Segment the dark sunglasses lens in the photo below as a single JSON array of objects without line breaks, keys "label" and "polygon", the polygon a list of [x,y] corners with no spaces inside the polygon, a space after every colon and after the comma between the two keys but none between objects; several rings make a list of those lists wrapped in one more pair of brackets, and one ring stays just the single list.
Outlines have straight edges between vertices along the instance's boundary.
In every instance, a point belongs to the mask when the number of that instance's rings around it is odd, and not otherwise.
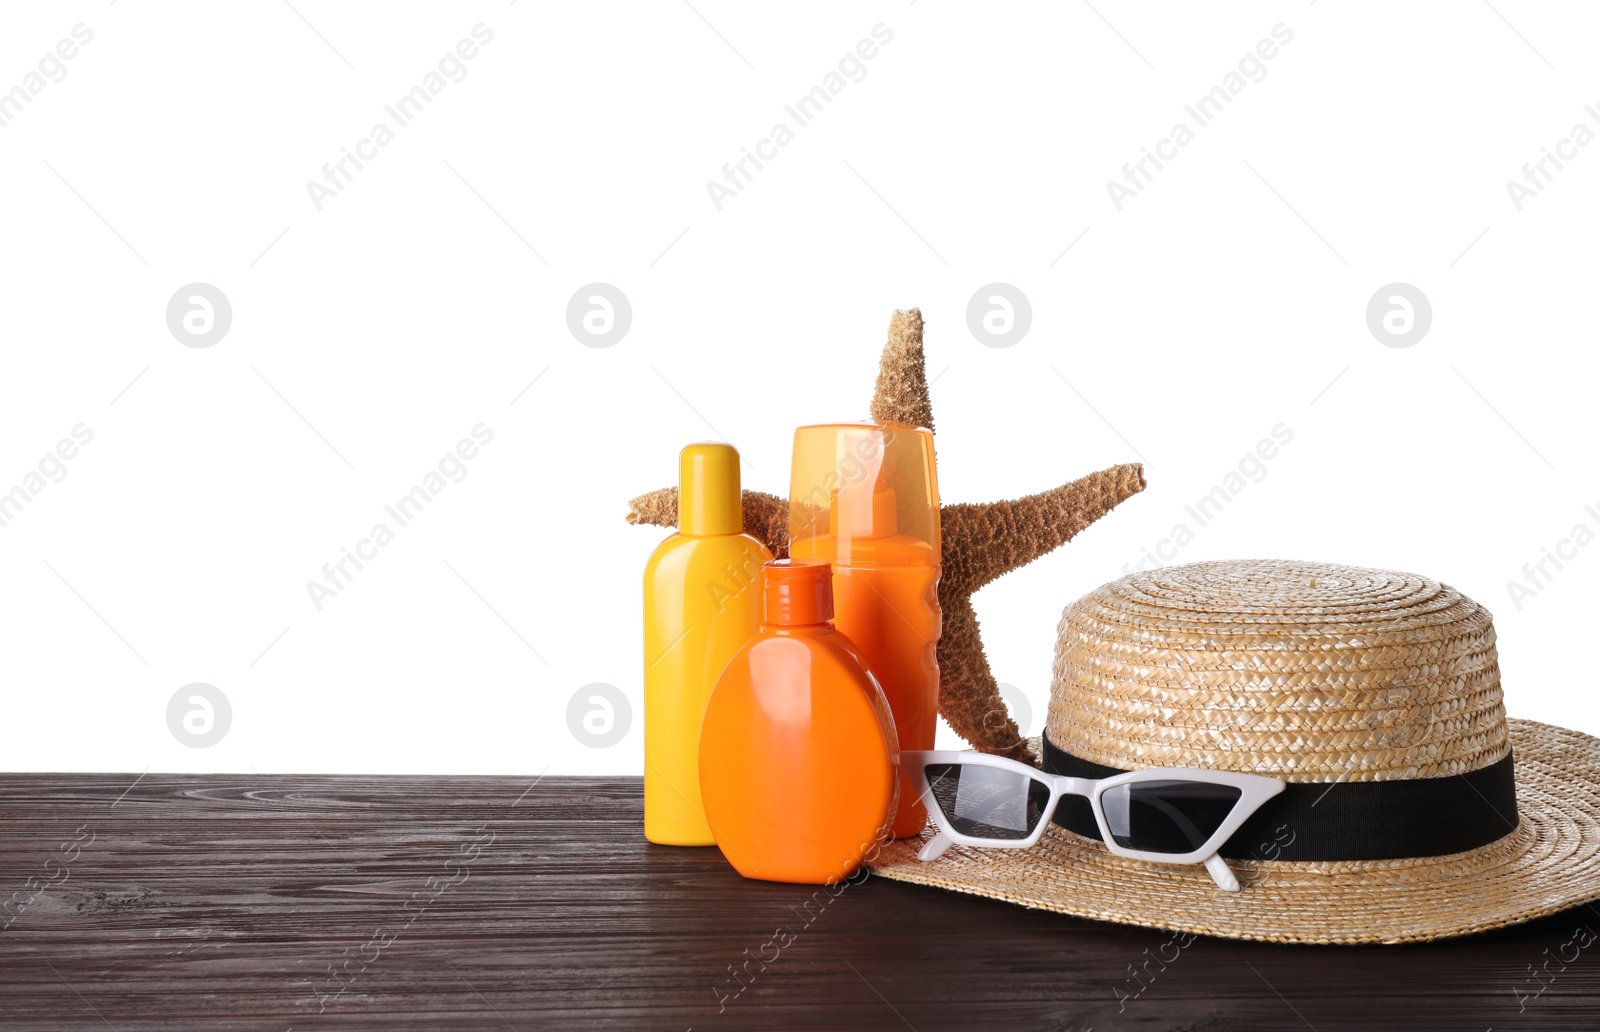
[{"label": "dark sunglasses lens", "polygon": [[957,833],[977,838],[1015,840],[1027,838],[1043,819],[1051,791],[1046,784],[1021,772],[979,764],[928,764],[924,769],[935,803]]},{"label": "dark sunglasses lens", "polygon": [[1120,785],[1106,790],[1100,797],[1107,824],[1114,840],[1121,847],[1148,852],[1183,854],[1199,849],[1222,825],[1242,795],[1241,789],[1224,785],[1182,780],[1147,780]]}]

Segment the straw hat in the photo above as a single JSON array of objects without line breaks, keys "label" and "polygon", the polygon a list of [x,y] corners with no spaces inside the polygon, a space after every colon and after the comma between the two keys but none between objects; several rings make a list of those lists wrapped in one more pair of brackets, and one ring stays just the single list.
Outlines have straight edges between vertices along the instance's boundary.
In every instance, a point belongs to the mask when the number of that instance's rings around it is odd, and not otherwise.
[{"label": "straw hat", "polygon": [[1483,607],[1447,585],[1413,574],[1314,563],[1248,560],[1194,564],[1133,575],[1103,586],[1068,607],[1061,619],[1043,752],[1045,768],[1092,778],[1145,767],[1188,766],[1271,775],[1289,783],[1221,850],[1245,885],[1240,892],[1221,892],[1203,868],[1113,857],[1097,839],[1054,825],[1032,849],[952,848],[936,861],[918,862],[916,852],[933,831],[885,846],[873,873],[1080,916],[1185,932],[1278,942],[1337,943],[1422,941],[1507,926],[1600,898],[1600,740],[1563,728],[1505,717],[1491,616]]}]

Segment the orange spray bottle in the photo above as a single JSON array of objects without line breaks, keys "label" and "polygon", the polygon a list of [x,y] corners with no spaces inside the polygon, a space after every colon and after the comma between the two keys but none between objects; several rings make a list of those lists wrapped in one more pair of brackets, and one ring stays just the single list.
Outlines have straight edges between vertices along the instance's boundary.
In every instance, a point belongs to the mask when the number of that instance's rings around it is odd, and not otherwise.
[{"label": "orange spray bottle", "polygon": [[728,663],[707,705],[700,741],[700,784],[707,817],[719,847],[732,865],[746,878],[812,884],[834,884],[853,873],[887,834],[900,782],[898,750],[890,707],[855,645],[832,626],[832,583],[826,563],[788,559],[764,564],[764,619],[755,635]]},{"label": "orange spray bottle", "polygon": [[[938,496],[932,431],[911,426],[865,422],[802,427],[796,430],[790,496],[790,555],[832,563],[835,625],[858,646],[886,696],[893,713],[900,747],[909,750],[933,749],[936,727],[939,674],[936,647],[942,628],[937,592],[941,550]],[[892,834],[897,838],[920,833],[928,819],[917,788],[903,779]]]}]

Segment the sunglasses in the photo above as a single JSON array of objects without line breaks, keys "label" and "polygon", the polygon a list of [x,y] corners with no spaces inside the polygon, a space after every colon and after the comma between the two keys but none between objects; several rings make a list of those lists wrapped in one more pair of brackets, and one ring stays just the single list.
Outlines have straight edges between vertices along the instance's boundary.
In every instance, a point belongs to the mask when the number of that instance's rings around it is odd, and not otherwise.
[{"label": "sunglasses", "polygon": [[1202,863],[1221,890],[1239,891],[1239,881],[1217,851],[1266,801],[1284,790],[1284,782],[1270,777],[1225,771],[1182,768],[1156,768],[1134,771],[1099,780],[1054,775],[1004,757],[972,752],[936,751],[902,751],[901,763],[921,779],[923,800],[939,827],[939,833],[922,848],[918,859],[930,862],[954,844],[993,848],[1027,848],[1037,843],[1064,796],[1083,797],[1089,802],[1106,848],[1115,855],[1156,862],[1180,864]]}]

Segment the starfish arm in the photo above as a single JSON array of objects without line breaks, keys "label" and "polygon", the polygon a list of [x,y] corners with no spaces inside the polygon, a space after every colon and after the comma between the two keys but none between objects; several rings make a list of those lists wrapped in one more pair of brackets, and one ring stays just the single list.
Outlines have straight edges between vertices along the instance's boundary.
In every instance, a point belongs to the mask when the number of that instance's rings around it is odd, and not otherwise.
[{"label": "starfish arm", "polygon": [[880,368],[869,410],[873,420],[882,423],[897,423],[933,429],[933,419],[925,366],[923,343],[923,319],[919,309],[896,310],[892,318],[887,341],[880,360]]},{"label": "starfish arm", "polygon": [[1141,464],[1125,464],[1093,473],[1053,490],[1010,501],[979,504],[947,504],[941,508],[943,581],[966,596],[1002,575],[1054,550],[1122,502],[1146,487]]},{"label": "starfish arm", "polygon": [[629,503],[629,511],[626,517],[628,523],[638,525],[676,526],[678,517],[678,488],[672,487],[652,491],[633,498]]},{"label": "starfish arm", "polygon": [[[776,558],[786,558],[788,549],[788,512],[785,500],[767,493],[745,490],[741,498],[745,531],[764,543]],[[630,524],[645,524],[675,527],[678,520],[678,488],[670,487],[646,493],[631,500],[626,518]]]},{"label": "starfish arm", "polygon": [[937,650],[940,669],[939,710],[952,729],[979,750],[1030,763],[1037,762],[1000,695],[998,686],[984,653],[977,618],[969,597],[963,594],[948,596],[941,590],[942,628]]}]

